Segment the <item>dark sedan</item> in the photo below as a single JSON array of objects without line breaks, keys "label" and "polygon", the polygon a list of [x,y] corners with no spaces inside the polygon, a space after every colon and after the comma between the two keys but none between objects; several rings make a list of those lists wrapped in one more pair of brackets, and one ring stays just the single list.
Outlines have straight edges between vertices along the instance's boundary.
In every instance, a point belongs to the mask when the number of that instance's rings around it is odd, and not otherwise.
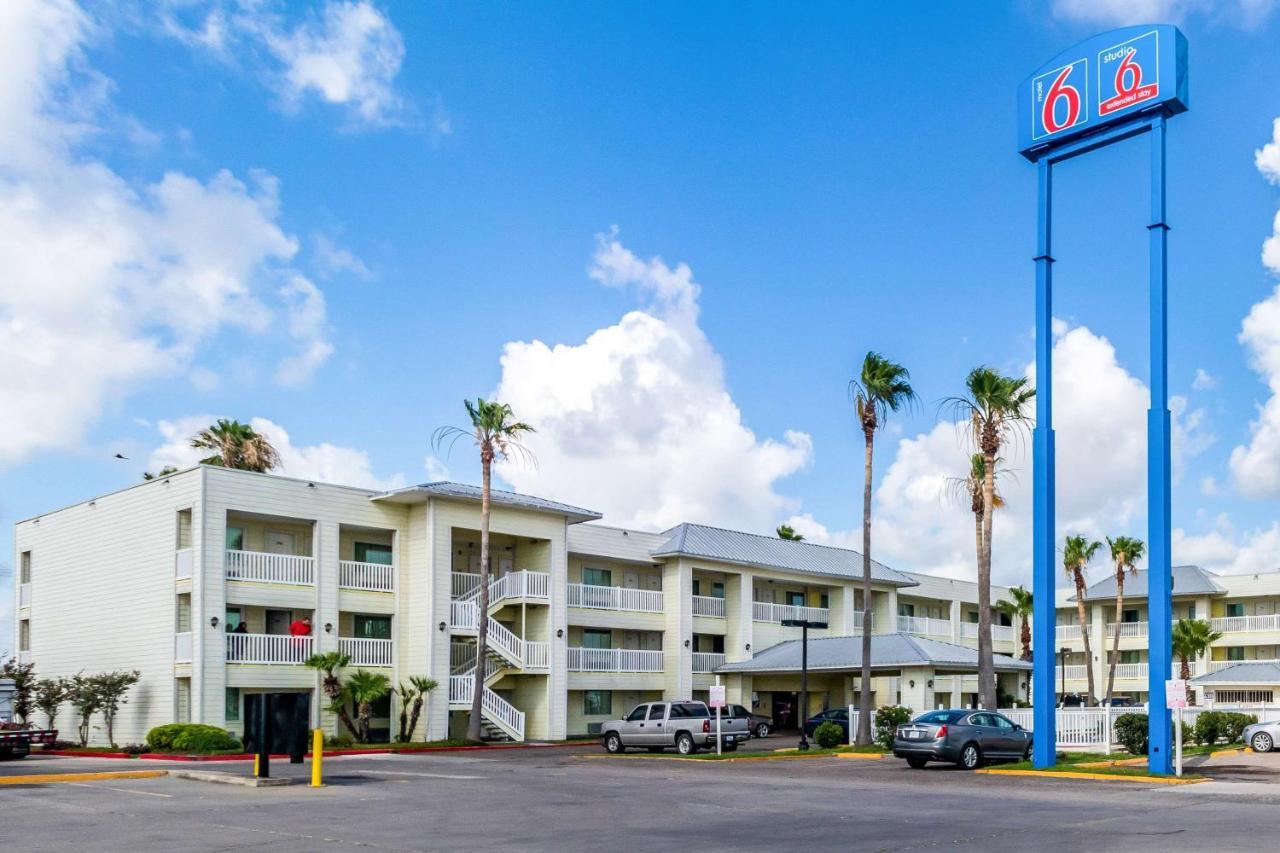
[{"label": "dark sedan", "polygon": [[965,769],[976,769],[987,761],[1024,759],[1031,753],[1032,734],[1003,716],[990,710],[933,710],[896,729],[893,745],[894,756],[906,759],[911,768],[922,768],[930,761],[953,762]]},{"label": "dark sedan", "polygon": [[725,719],[746,721],[746,729],[752,737],[763,738],[769,735],[772,725],[772,718],[752,712],[742,705],[729,704],[724,707],[723,712]]},{"label": "dark sedan", "polygon": [[849,741],[849,716],[847,708],[831,708],[823,711],[809,718],[804,725],[804,731],[807,737],[812,737],[817,727],[827,722],[832,722],[842,727],[844,743]]}]

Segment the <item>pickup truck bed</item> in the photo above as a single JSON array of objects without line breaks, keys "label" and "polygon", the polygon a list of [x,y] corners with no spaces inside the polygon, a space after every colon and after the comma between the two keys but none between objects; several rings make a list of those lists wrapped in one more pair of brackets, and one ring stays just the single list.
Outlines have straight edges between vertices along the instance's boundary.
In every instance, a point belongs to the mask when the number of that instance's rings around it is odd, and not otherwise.
[{"label": "pickup truck bed", "polygon": [[22,758],[29,754],[31,743],[50,745],[57,740],[58,730],[0,730],[0,759],[11,758]]}]

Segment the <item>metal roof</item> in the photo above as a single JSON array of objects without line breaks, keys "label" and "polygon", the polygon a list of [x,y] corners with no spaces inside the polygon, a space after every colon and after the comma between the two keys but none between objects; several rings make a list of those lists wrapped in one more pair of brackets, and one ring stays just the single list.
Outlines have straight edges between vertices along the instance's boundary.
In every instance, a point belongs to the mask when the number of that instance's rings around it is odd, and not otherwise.
[{"label": "metal roof", "polygon": [[[1225,595],[1226,589],[1215,581],[1212,574],[1196,565],[1172,566],[1173,596],[1200,595]],[[1116,593],[1115,575],[1112,573],[1086,588],[1085,601],[1114,600]],[[1145,598],[1147,594],[1148,570],[1142,569],[1127,576],[1124,587],[1126,598]],[[1076,597],[1072,596],[1067,599],[1073,602]]]},{"label": "metal roof", "polygon": [[[977,649],[902,633],[872,635],[872,669],[898,668],[905,666],[929,666],[978,671]],[[813,670],[855,670],[861,668],[861,634],[854,636],[811,638],[808,643],[808,669]],[[801,668],[801,639],[782,642],[759,652],[750,660],[722,665],[716,672],[734,673],[798,672]],[[1031,663],[1000,655],[994,655],[996,671],[1030,671]]]},{"label": "metal roof", "polygon": [[[654,557],[690,556],[743,565],[782,569],[819,575],[847,578],[862,578],[862,554],[852,550],[688,523],[684,523],[665,531],[666,541],[653,552]],[[918,582],[872,559],[871,566],[873,580],[898,586],[914,586]]]},{"label": "metal roof", "polygon": [[1192,684],[1208,686],[1223,685],[1256,684],[1280,685],[1280,663],[1273,661],[1245,661],[1235,663],[1220,670],[1194,677],[1190,680]]},{"label": "metal roof", "polygon": [[[431,497],[437,497],[479,502],[481,498],[481,488],[474,485],[443,481],[438,481],[394,490],[375,495],[371,499],[402,503],[420,503]],[[493,505],[564,515],[571,523],[596,520],[602,517],[601,513],[546,499],[498,489],[491,489],[490,496]]]}]

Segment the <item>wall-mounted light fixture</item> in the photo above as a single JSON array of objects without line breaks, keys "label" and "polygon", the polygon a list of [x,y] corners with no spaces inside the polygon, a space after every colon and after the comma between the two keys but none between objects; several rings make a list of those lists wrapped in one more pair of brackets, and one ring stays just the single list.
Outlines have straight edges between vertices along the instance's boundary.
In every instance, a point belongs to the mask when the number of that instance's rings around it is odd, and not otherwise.
[{"label": "wall-mounted light fixture", "polygon": [[438,626],[439,632],[445,632],[447,628],[447,624],[445,621],[441,621]]},{"label": "wall-mounted light fixture", "polygon": [[212,628],[217,628],[219,624],[219,619],[216,615],[210,618],[210,624]]},{"label": "wall-mounted light fixture", "polygon": [[931,678],[929,681],[928,679],[927,685],[930,689],[934,686],[934,682]]},{"label": "wall-mounted light fixture", "polygon": [[564,629],[562,628],[558,628],[556,632],[556,637],[559,638],[563,638],[564,634]]},{"label": "wall-mounted light fixture", "polygon": [[333,629],[332,623],[326,622],[324,626],[325,633],[332,633],[332,627]]},{"label": "wall-mounted light fixture", "polygon": [[748,643],[744,646],[746,651],[750,651],[751,649],[751,645],[752,644]]},{"label": "wall-mounted light fixture", "polygon": [[909,680],[909,686],[913,688],[914,688],[915,684],[915,680]]},{"label": "wall-mounted light fixture", "polygon": [[684,642],[684,646],[685,648],[689,648],[691,644],[691,643],[690,639],[685,639]]},{"label": "wall-mounted light fixture", "polygon": [[308,488],[312,488],[312,489],[316,488],[316,484],[313,482],[308,482]]}]

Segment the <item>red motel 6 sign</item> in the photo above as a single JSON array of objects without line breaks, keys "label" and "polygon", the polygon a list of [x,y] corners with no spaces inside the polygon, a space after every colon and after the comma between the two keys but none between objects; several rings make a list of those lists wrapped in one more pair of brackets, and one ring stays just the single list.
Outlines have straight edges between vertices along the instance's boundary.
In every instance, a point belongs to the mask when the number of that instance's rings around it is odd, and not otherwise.
[{"label": "red motel 6 sign", "polygon": [[1174,26],[1152,25],[1125,28],[1098,35],[1064,52],[1035,71],[1019,88],[1019,151],[1030,159],[1037,159],[1039,154],[1061,143],[1159,107],[1172,114],[1187,110],[1187,50],[1185,37]]}]

